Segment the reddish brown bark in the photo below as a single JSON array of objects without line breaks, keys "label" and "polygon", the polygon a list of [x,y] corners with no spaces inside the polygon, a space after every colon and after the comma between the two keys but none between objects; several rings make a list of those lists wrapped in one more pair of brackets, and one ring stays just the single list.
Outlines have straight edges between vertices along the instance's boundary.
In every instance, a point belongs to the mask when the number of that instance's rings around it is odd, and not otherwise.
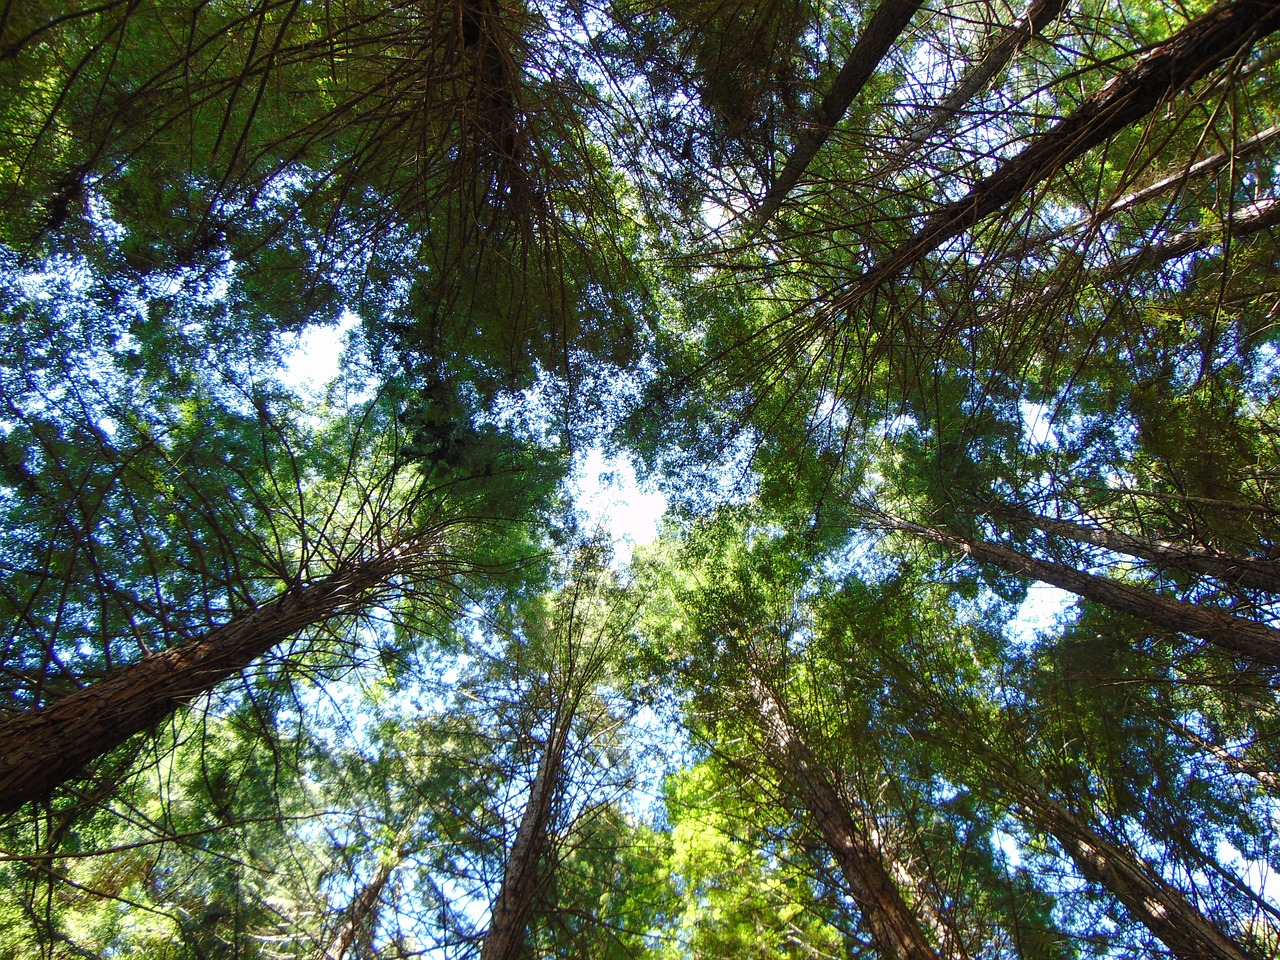
[{"label": "reddish brown bark", "polygon": [[765,227],[794,187],[878,66],[922,4],[922,0],[882,0],[854,47],[829,91],[810,120],[806,132],[799,137],[791,156],[763,199],[753,222],[753,233]]},{"label": "reddish brown bark", "polygon": [[26,802],[47,796],[55,787],[73,778],[84,765],[151,727],[205,692],[249,666],[271,648],[306,627],[365,607],[373,593],[394,575],[423,562],[424,546],[401,546],[347,566],[327,578],[291,590],[192,641],[148,657],[54,703],[0,725],[0,814],[14,811]]},{"label": "reddish brown bark", "polygon": [[1239,0],[1221,5],[1189,24],[1170,39],[1152,50],[1136,65],[1120,74],[1075,111],[972,188],[964,198],[945,205],[929,219],[910,241],[901,245],[888,258],[855,280],[836,305],[837,310],[848,310],[877,287],[1014,200],[1068,164],[1151,112],[1157,105],[1196,82],[1225,61],[1245,51],[1254,41],[1280,28],[1280,0]]},{"label": "reddish brown bark", "polygon": [[1161,596],[1145,589],[1081,571],[1066,565],[1036,558],[1001,545],[955,535],[946,531],[901,520],[881,514],[874,518],[883,526],[951,547],[982,563],[990,564],[1011,573],[1046,583],[1172,631],[1200,638],[1236,656],[1272,666],[1280,666],[1280,630],[1221,611]]},{"label": "reddish brown bark", "polygon": [[881,849],[853,818],[832,776],[817,763],[801,733],[793,725],[784,706],[765,682],[753,678],[750,687],[778,773],[786,779],[784,787],[794,790],[800,803],[812,814],[860,909],[880,956],[909,960],[941,960],[929,941],[919,919],[906,903]]},{"label": "reddish brown bark", "polygon": [[546,879],[542,857],[546,848],[553,804],[557,792],[573,711],[571,707],[558,715],[545,745],[516,836],[506,861],[500,890],[491,908],[490,924],[481,948],[481,960],[514,960],[519,957],[528,935],[528,927],[534,906]]},{"label": "reddish brown bark", "polygon": [[1180,960],[1254,960],[1258,959],[1206,918],[1181,892],[1167,883],[1128,848],[1104,837],[1084,820],[1029,784],[1018,784],[1015,790],[1023,796],[1022,809],[1027,820],[1056,839],[1086,879],[1098,884],[1110,893]]},{"label": "reddish brown bark", "polygon": [[1181,544],[1141,537],[1100,526],[1092,526],[1042,515],[1008,505],[1002,505],[993,512],[1000,516],[1027,523],[1047,533],[1102,547],[1110,551],[1150,561],[1162,567],[1178,569],[1191,573],[1208,575],[1222,582],[1280,594],[1280,564],[1263,559],[1222,554],[1194,544]]},{"label": "reddish brown bark", "polygon": [[371,940],[372,928],[376,922],[382,895],[390,879],[394,865],[389,862],[381,862],[371,879],[361,888],[343,913],[341,925],[323,954],[323,960],[345,960],[358,941],[365,943]]},{"label": "reddish brown bark", "polygon": [[940,129],[951,121],[966,103],[985,89],[991,81],[1029,41],[1041,33],[1061,12],[1065,5],[1065,0],[1034,0],[1022,17],[1013,25],[999,30],[1000,36],[974,66],[967,71],[956,88],[943,99],[908,136],[902,149],[903,155],[913,152]]}]

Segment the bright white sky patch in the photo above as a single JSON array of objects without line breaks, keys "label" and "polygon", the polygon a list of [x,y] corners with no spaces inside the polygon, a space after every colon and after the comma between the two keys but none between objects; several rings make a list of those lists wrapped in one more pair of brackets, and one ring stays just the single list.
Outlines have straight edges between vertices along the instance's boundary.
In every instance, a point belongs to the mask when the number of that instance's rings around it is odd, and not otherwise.
[{"label": "bright white sky patch", "polygon": [[320,389],[336,378],[340,369],[341,354],[345,344],[346,335],[359,321],[358,315],[346,310],[336,326],[312,326],[299,336],[295,346],[286,358],[281,378],[286,385],[297,392]]},{"label": "bright white sky patch", "polygon": [[1234,869],[1249,888],[1257,892],[1273,904],[1280,903],[1280,877],[1264,860],[1247,860],[1236,847],[1226,841],[1219,841],[1216,848],[1216,855],[1219,862]]},{"label": "bright white sky patch", "polygon": [[1057,447],[1057,439],[1053,432],[1050,408],[1042,404],[1027,402],[1022,402],[1020,406],[1026,435],[1031,442],[1038,446],[1048,445],[1053,447]]},{"label": "bright white sky patch", "polygon": [[570,487],[576,506],[587,515],[589,523],[602,529],[614,543],[620,564],[628,562],[633,547],[651,542],[657,537],[661,518],[667,507],[666,498],[654,489],[641,487],[629,460],[622,457],[606,457],[598,447],[593,447],[574,465]]},{"label": "bright white sky patch", "polygon": [[1017,616],[1008,626],[1008,635],[1021,643],[1031,643],[1037,635],[1048,631],[1055,626],[1060,616],[1073,605],[1077,598],[1073,594],[1047,584],[1033,583],[1029,587],[1025,598],[1019,608]]},{"label": "bright white sky patch", "polygon": [[1016,838],[997,827],[992,832],[992,838],[1005,857],[1009,867],[1016,869],[1022,864],[1023,860],[1020,846]]},{"label": "bright white sky patch", "polygon": [[[640,486],[630,460],[624,457],[607,458],[598,447],[592,447],[575,463],[570,480],[570,488],[576,507],[586,514],[588,529],[601,529],[614,543],[619,563],[627,564],[634,546],[649,543],[657,537],[661,518],[667,507],[667,499],[653,488]],[[338,377],[346,335],[360,320],[354,313],[346,312],[337,326],[311,327],[297,338],[297,343],[287,357],[281,376],[284,383],[301,395],[317,391]]]}]

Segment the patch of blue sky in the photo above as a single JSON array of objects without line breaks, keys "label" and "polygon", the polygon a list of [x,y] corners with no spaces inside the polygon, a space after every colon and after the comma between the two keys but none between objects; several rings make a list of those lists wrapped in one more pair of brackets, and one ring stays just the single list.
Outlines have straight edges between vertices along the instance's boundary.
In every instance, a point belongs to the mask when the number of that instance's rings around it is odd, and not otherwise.
[{"label": "patch of blue sky", "polygon": [[[1251,363],[1248,368],[1249,377],[1245,390],[1245,402],[1250,412],[1257,416],[1270,415],[1269,407],[1274,403],[1280,390],[1280,347],[1271,339],[1256,344],[1252,352]],[[1280,326],[1273,331],[1269,330],[1261,336],[1268,338],[1280,337]]]},{"label": "patch of blue sky", "polygon": [[634,779],[631,790],[625,800],[625,810],[638,821],[658,827],[666,823],[665,784],[670,773],[693,764],[696,760],[692,745],[675,713],[674,707],[660,711],[649,705],[644,705],[627,721],[627,736],[631,754],[630,758]]},{"label": "patch of blue sky", "polygon": [[999,850],[1009,868],[1016,869],[1023,864],[1022,846],[1015,836],[998,827],[992,830],[992,838],[994,846]]},{"label": "patch of blue sky", "polygon": [[[923,101],[941,101],[961,79],[968,64],[981,57],[983,43],[990,30],[987,24],[991,19],[990,4],[949,4],[945,17],[935,17],[932,23],[944,26],[945,37],[927,36],[909,47],[910,55],[905,64],[908,81],[899,87],[897,93],[898,108],[894,117],[906,120]],[[1011,21],[1011,10],[1007,4],[1000,4],[999,19]]]}]

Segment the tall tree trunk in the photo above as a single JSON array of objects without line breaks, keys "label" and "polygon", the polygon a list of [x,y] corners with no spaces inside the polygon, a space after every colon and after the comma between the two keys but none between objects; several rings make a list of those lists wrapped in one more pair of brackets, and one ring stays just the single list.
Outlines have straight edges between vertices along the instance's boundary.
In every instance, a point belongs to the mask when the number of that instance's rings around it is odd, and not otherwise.
[{"label": "tall tree trunk", "polygon": [[1015,199],[1071,162],[1142,118],[1170,96],[1185,89],[1224,62],[1248,49],[1256,40],[1280,28],[1280,0],[1239,0],[1221,5],[1197,19],[1143,57],[1139,63],[1119,75],[1067,117],[972,188],[966,196],[936,211],[909,242],[899,245],[890,257],[855,279],[833,307],[833,313],[849,309],[876,288]]},{"label": "tall tree trunk", "polygon": [[765,195],[753,220],[751,232],[756,233],[764,229],[832,133],[870,77],[922,4],[922,0],[882,0],[850,54],[833,84],[809,122],[806,130],[799,138],[791,155],[777,179]]},{"label": "tall tree trunk", "polygon": [[[1173,259],[1186,256],[1231,241],[1240,240],[1280,224],[1280,200],[1266,200],[1240,206],[1224,218],[1221,223],[1198,226],[1147,244],[1136,252],[1097,267],[1073,270],[1069,280],[1050,282],[1040,289],[1027,292],[996,310],[980,312],[966,321],[963,329],[971,332],[989,329],[1002,317],[1010,315],[1030,315],[1060,301],[1070,290],[1104,286],[1108,282],[1130,278],[1138,272],[1156,268]],[[958,329],[944,324],[934,330],[932,344],[939,349],[954,341]],[[1051,237],[1031,240],[1019,246],[1024,258],[1038,256],[1032,251],[1043,243],[1051,241]],[[1215,501],[1221,508],[1275,512],[1267,507]],[[1178,497],[1188,502],[1197,501],[1210,504],[1205,498]],[[1013,255],[1007,253],[999,255],[998,260],[1010,260]],[[1280,135],[1279,125],[1273,135]]]},{"label": "tall tree trunk", "polygon": [[378,588],[385,586],[390,578],[436,556],[432,544],[421,542],[388,549],[368,559],[350,563],[325,579],[287,591],[275,599],[212,630],[200,638],[150,656],[60,700],[0,725],[0,813],[12,812],[26,802],[47,796],[54,788],[72,778],[87,763],[117,747],[137,733],[147,730],[186,704],[249,666],[274,646],[312,624],[364,608]]},{"label": "tall tree trunk", "polygon": [[857,903],[880,956],[908,960],[941,960],[930,944],[919,919],[906,904],[882,850],[854,820],[831,775],[816,761],[801,732],[792,723],[786,709],[766,682],[755,676],[748,682],[756,709],[764,725],[768,751],[774,755],[778,774],[794,783],[800,803],[812,814]]},{"label": "tall tree trunk", "polygon": [[1047,243],[1061,241],[1072,235],[1104,223],[1112,216],[1130,209],[1169,191],[1182,188],[1189,183],[1217,172],[1231,164],[1248,159],[1280,137],[1280,125],[1273,125],[1248,138],[1233,145],[1232,149],[1219,152],[1111,201],[1102,204],[1088,216],[1076,220],[1047,235],[1033,237],[998,254],[995,259],[1000,262],[1020,261],[1035,255],[1035,251]]},{"label": "tall tree trunk", "polygon": [[1174,721],[1168,721],[1167,725],[1173,732],[1196,745],[1212,756],[1231,771],[1249,777],[1269,791],[1280,791],[1280,773],[1259,766],[1196,733],[1185,725]]},{"label": "tall tree trunk", "polygon": [[[323,954],[323,960],[345,960],[358,939],[367,943],[372,936],[372,927],[376,921],[382,894],[398,861],[381,860],[374,874],[361,888],[343,913],[341,924]],[[402,859],[403,854],[398,851],[396,856]]]},{"label": "tall tree trunk", "polygon": [[1272,199],[1246,204],[1228,213],[1220,226],[1213,224],[1189,229],[1161,240],[1149,243],[1140,250],[1105,268],[1105,272],[1117,277],[1127,277],[1138,271],[1147,270],[1229,240],[1241,239],[1264,230],[1268,230],[1280,223],[1280,201]]},{"label": "tall tree trunk", "polygon": [[625,625],[612,619],[610,577],[599,567],[600,557],[591,547],[583,549],[569,569],[571,583],[564,585],[557,597],[551,634],[544,640],[554,661],[547,674],[551,685],[548,695],[554,707],[549,729],[517,831],[505,860],[500,888],[490,910],[490,923],[481,946],[480,960],[513,960],[522,954],[528,940],[531,918],[556,865],[548,853],[555,802],[561,793],[565,756],[574,724],[606,665],[610,662],[614,645],[626,637],[635,607],[631,607]]},{"label": "tall tree trunk", "polygon": [[1022,814],[1027,821],[1054,837],[1070,857],[1085,878],[1103,887],[1112,895],[1180,960],[1258,960],[1254,956],[1210,921],[1179,891],[1167,883],[1128,848],[1104,837],[1083,819],[1030,784],[1019,782],[1012,787],[1021,799]]},{"label": "tall tree trunk", "polygon": [[901,149],[903,158],[918,149],[934,134],[953,120],[957,113],[975,96],[982,92],[994,78],[1030,40],[1038,35],[1061,14],[1067,0],[1034,0],[1023,15],[1011,26],[997,28],[1000,35],[978,62],[967,71],[955,89],[950,93],[917,124],[907,136]]},{"label": "tall tree trunk", "polygon": [[374,920],[380,899],[392,872],[390,863],[381,863],[374,875],[360,890],[344,912],[341,925],[324,953],[323,960],[346,960],[348,953],[355,944],[358,937],[368,937],[370,933],[370,924]]},{"label": "tall tree trunk", "polygon": [[1272,666],[1280,666],[1280,630],[1224,612],[1161,596],[1145,589],[1077,570],[1064,564],[1039,559],[1000,545],[955,535],[943,530],[901,520],[878,513],[873,518],[883,526],[951,547],[981,563],[987,563],[1013,574],[1044,582],[1115,610],[1132,615],[1158,626],[1205,640],[1236,656]]},{"label": "tall tree trunk", "polygon": [[543,856],[546,849],[553,803],[559,788],[560,774],[575,706],[568,706],[557,714],[543,752],[516,835],[505,864],[500,890],[491,908],[490,924],[481,948],[481,960],[516,960],[525,944],[533,908],[546,880],[543,868]]},{"label": "tall tree trunk", "polygon": [[1124,532],[1046,516],[1009,504],[1002,503],[990,511],[993,515],[1028,524],[1046,533],[1102,547],[1110,551],[1150,561],[1162,567],[1179,569],[1191,573],[1208,575],[1224,583],[1280,594],[1280,563],[1253,557],[1241,557],[1218,553],[1198,545],[1174,543],[1132,535]]}]

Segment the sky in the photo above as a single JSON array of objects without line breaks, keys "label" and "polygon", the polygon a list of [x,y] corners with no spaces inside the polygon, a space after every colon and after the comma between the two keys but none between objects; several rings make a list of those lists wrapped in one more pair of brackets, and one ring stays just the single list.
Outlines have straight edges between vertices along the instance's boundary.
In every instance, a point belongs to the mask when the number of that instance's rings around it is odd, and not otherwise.
[{"label": "sky", "polygon": [[[621,456],[607,457],[599,447],[589,447],[575,457],[570,486],[577,507],[585,516],[587,529],[602,529],[614,543],[616,565],[627,565],[635,548],[657,539],[667,500],[653,485],[640,485],[630,459]],[[288,357],[282,378],[289,387],[302,392],[319,390],[339,373],[344,337],[359,320],[349,313],[337,327],[310,327],[299,338],[293,353]],[[1032,584],[1014,622],[1008,626],[1014,636],[1028,642],[1039,631],[1047,630],[1074,601],[1073,596],[1046,584]],[[1029,427],[1041,442],[1050,438],[1043,409],[1024,411]]]},{"label": "sky", "polygon": [[[589,447],[576,455],[571,474],[570,488],[577,508],[585,514],[587,530],[602,529],[615,544],[615,563],[623,565],[629,562],[634,548],[651,542],[658,536],[661,518],[667,506],[667,500],[653,485],[639,485],[632,463],[624,456],[607,457],[599,447]],[[358,317],[348,312],[337,326],[310,327],[297,338],[297,345],[287,358],[282,379],[289,388],[304,394],[317,392],[338,375],[345,335],[358,323]]]}]

